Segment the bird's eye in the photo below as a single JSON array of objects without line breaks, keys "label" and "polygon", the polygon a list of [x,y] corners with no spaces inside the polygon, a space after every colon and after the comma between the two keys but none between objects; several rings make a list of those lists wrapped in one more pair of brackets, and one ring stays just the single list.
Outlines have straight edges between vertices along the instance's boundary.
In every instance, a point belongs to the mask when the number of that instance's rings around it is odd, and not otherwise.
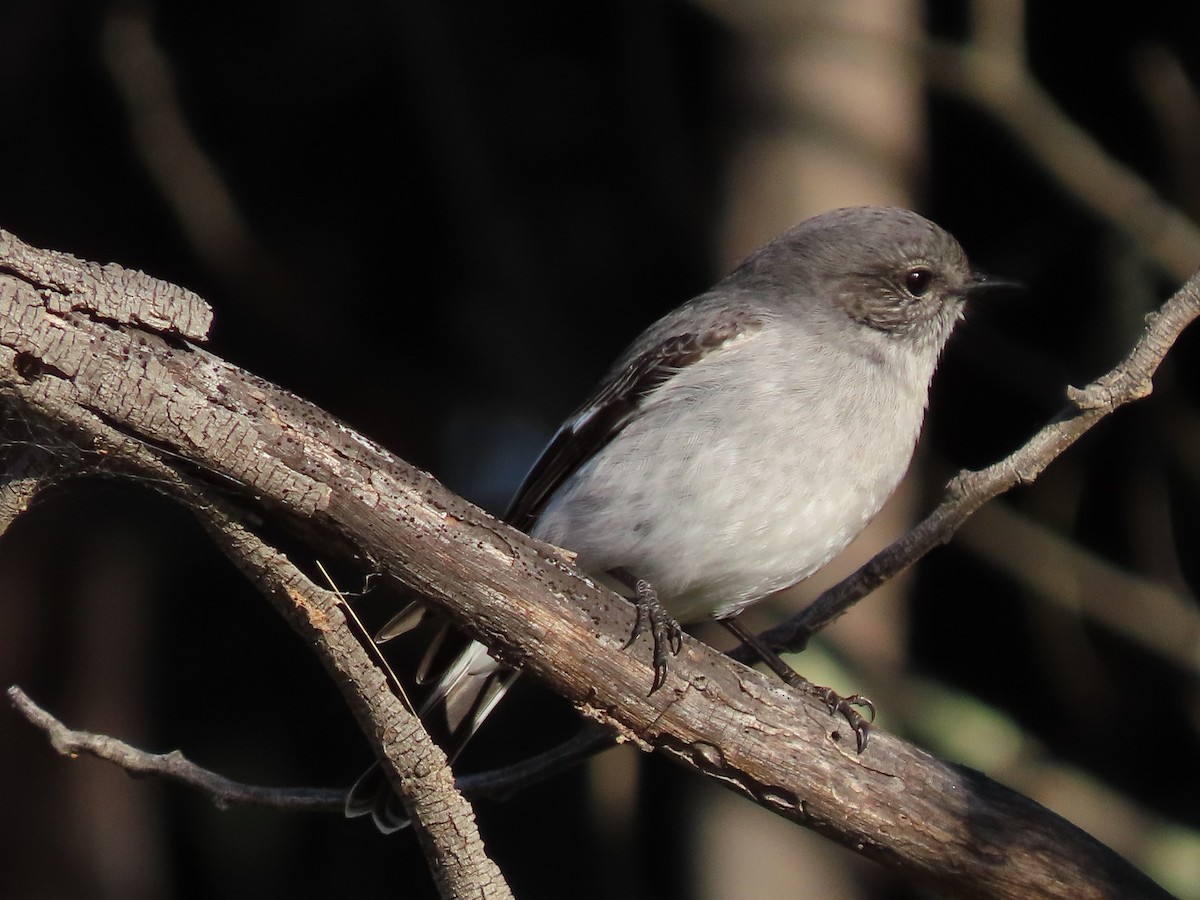
[{"label": "bird's eye", "polygon": [[924,267],[915,267],[908,270],[905,274],[904,282],[906,290],[914,297],[919,298],[925,295],[930,289],[933,277],[931,271]]}]

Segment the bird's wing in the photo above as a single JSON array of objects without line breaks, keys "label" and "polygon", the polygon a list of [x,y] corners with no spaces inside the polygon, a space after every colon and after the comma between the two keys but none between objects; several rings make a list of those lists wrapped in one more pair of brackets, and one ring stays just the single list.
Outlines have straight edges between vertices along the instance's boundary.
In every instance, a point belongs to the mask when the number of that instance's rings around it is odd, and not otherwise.
[{"label": "bird's wing", "polygon": [[[749,312],[724,311],[702,327],[688,330],[664,328],[662,337],[652,343],[650,348],[620,362],[601,384],[595,393],[564,422],[540,455],[518,489],[504,517],[509,524],[527,532],[555,491],[569,476],[607,444],[630,422],[641,400],[685,367],[693,364],[735,338],[758,327],[762,319]],[[409,632],[422,621],[429,607],[419,598],[406,605],[375,634],[375,642],[382,643]],[[424,683],[434,654],[439,653],[445,633],[440,631],[418,670],[418,681]]]},{"label": "bird's wing", "polygon": [[648,349],[634,356],[613,370],[591,397],[569,417],[556,433],[524,479],[505,515],[505,521],[527,532],[550,498],[569,476],[596,454],[630,422],[642,400],[685,367],[695,364],[732,340],[757,328],[762,318],[744,311],[726,310],[701,328],[667,333]]}]

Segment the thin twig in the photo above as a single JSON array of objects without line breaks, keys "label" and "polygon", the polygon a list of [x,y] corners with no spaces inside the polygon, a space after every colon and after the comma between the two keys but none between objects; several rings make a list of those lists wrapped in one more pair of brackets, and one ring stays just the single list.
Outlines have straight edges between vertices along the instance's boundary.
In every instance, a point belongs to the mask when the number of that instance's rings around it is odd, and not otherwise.
[{"label": "thin twig", "polygon": [[157,754],[138,749],[114,737],[92,732],[71,729],[37,704],[19,687],[11,685],[6,692],[14,707],[32,724],[45,732],[52,746],[59,754],[72,758],[84,753],[112,763],[134,776],[153,775],[190,786],[204,794],[220,809],[243,806],[298,811],[302,810],[328,812],[341,810],[345,797],[345,790],[306,788],[275,788],[238,782],[215,773],[190,761],[179,750]]},{"label": "thin twig", "polygon": [[[279,810],[342,813],[346,795],[345,788],[273,787],[239,782],[192,762],[179,750],[155,753],[140,749],[109,735],[70,728],[35,702],[20,687],[13,685],[6,690],[13,705],[31,724],[45,732],[53,748],[61,755],[72,758],[84,753],[111,763],[133,776],[154,776],[188,786],[207,796],[216,807],[223,810],[238,807],[270,808]],[[507,767],[462,776],[456,780],[456,788],[466,796],[501,801],[576,766],[597,753],[615,745],[613,732],[586,722],[577,735],[548,751]]]},{"label": "thin twig", "polygon": [[456,779],[456,788],[473,799],[505,800],[528,788],[576,766],[598,753],[614,746],[617,742],[616,736],[611,730],[587,721],[575,736],[547,751],[507,767],[461,776]]}]

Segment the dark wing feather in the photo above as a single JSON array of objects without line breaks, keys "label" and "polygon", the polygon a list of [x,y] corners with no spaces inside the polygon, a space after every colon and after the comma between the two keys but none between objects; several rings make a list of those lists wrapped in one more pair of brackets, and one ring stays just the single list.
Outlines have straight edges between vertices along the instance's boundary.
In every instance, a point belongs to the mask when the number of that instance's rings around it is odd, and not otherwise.
[{"label": "dark wing feather", "polygon": [[566,479],[610,441],[629,423],[644,398],[682,369],[697,362],[734,338],[760,324],[758,317],[744,313],[726,312],[702,330],[671,334],[612,373],[591,398],[572,414],[551,440],[522,483],[505,516],[506,521],[524,531],[528,531],[550,498]]}]

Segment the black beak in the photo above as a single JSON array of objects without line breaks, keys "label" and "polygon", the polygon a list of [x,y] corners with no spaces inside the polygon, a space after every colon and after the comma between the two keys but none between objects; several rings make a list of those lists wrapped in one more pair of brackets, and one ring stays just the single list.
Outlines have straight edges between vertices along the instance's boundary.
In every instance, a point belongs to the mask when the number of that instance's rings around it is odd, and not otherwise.
[{"label": "black beak", "polygon": [[1027,286],[1019,281],[994,276],[980,270],[973,270],[971,279],[967,286],[967,294],[972,297],[1007,291],[1025,291]]}]

